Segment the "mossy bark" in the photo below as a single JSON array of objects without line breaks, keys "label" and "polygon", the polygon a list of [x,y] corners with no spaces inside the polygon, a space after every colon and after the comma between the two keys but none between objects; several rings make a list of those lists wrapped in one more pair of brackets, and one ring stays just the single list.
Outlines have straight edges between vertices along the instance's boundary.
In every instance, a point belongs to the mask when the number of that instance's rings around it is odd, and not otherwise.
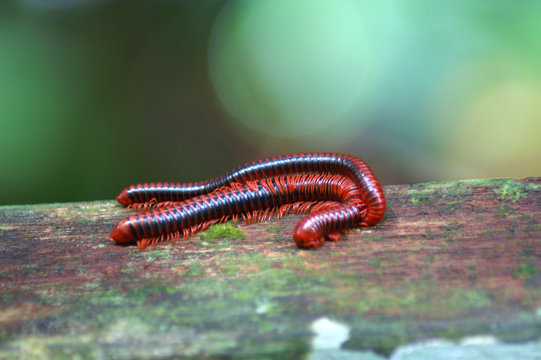
[{"label": "mossy bark", "polygon": [[227,226],[178,242],[142,251],[133,246],[118,246],[107,237],[115,223],[126,215],[126,210],[112,201],[0,207],[0,358],[39,357],[58,358],[169,358],[194,357],[217,358],[298,358],[310,352],[312,321],[322,317],[333,319],[350,327],[349,338],[341,347],[354,351],[365,349],[387,355],[400,344],[435,337],[457,339],[468,335],[489,334],[503,341],[523,342],[541,339],[541,178],[526,178],[427,183],[384,187],[389,209],[385,218],[377,227],[354,229],[338,242],[328,242],[317,250],[299,250],[292,240],[292,231],[300,216],[291,216],[261,224]]}]

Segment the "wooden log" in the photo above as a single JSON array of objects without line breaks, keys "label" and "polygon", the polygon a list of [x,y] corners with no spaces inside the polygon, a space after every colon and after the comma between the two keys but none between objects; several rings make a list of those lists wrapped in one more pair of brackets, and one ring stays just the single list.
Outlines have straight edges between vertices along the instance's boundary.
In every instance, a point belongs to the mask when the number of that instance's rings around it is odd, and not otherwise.
[{"label": "wooden log", "polygon": [[261,224],[217,226],[187,240],[142,251],[133,246],[118,246],[108,236],[115,224],[128,213],[113,201],[13,206],[0,206],[0,358],[150,358],[296,358],[318,354],[372,354],[375,359],[390,355],[400,345],[437,337],[455,341],[479,334],[499,342],[525,344],[541,340],[541,177],[521,179],[493,179],[387,186],[388,211],[382,223],[375,227],[354,229],[338,242],[328,242],[316,251],[296,248],[291,235],[299,216],[291,216]]}]

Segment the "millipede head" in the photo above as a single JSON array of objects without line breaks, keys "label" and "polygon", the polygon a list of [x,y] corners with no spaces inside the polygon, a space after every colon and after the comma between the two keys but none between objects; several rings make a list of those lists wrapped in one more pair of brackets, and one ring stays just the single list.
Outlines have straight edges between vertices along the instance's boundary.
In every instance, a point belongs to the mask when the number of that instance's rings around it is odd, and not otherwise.
[{"label": "millipede head", "polygon": [[127,219],[124,219],[117,224],[111,233],[110,236],[115,242],[123,244],[132,242],[136,240],[130,230],[130,228],[126,220]]},{"label": "millipede head", "polygon": [[295,228],[293,237],[297,245],[302,248],[316,248],[324,244],[324,236],[320,235],[317,230],[311,227],[304,226],[300,225],[304,222],[301,221]]},{"label": "millipede head", "polygon": [[128,195],[128,193],[127,189],[124,189],[116,198],[117,201],[121,204],[125,206],[127,206],[131,204],[131,201]]}]

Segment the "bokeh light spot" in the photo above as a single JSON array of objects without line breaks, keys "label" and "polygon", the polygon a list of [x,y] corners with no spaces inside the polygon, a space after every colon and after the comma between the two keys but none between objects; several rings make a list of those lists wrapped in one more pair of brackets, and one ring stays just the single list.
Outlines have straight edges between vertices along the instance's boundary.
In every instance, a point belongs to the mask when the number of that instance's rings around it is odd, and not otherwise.
[{"label": "bokeh light spot", "polygon": [[[541,153],[541,142],[538,137],[541,132],[541,84],[534,71],[529,71],[527,66],[518,62],[493,60],[488,62],[481,62],[456,74],[462,81],[456,82],[454,87],[448,88],[450,97],[444,108],[448,125],[447,130],[439,134],[440,147],[447,157],[463,164],[463,175],[453,168],[453,177],[517,177],[532,176],[541,172],[541,163],[537,159]],[[473,71],[477,76],[472,83],[465,80]]]},{"label": "bokeh light spot", "polygon": [[524,83],[510,82],[496,85],[480,94],[472,102],[466,110],[465,117],[458,125],[452,138],[458,146],[453,147],[455,154],[459,157],[483,169],[483,173],[489,176],[499,177],[504,176],[529,176],[541,173],[541,162],[535,158],[541,154],[541,142],[539,138],[541,131],[541,89]]},{"label": "bokeh light spot", "polygon": [[46,36],[40,37],[35,34],[43,34],[40,29],[24,23],[11,26],[0,27],[0,41],[3,51],[0,52],[0,78],[2,82],[0,89],[0,107],[2,114],[0,121],[0,161],[3,173],[10,176],[0,177],[0,186],[8,191],[15,192],[30,188],[42,191],[41,187],[49,177],[54,177],[63,159],[60,155],[65,153],[62,144],[69,129],[69,120],[68,115],[74,104],[70,103],[72,89],[68,88],[69,78],[64,72],[65,68],[54,55],[61,45],[48,42]]},{"label": "bokeh light spot", "polygon": [[[366,47],[366,37],[360,15],[356,7],[349,0],[325,1],[262,0],[258,1],[233,1],[225,7],[215,24],[210,44],[209,59],[212,80],[220,99],[238,122],[248,128],[262,134],[290,137],[309,135],[352,120],[347,116],[361,96],[367,77],[370,72]],[[348,131],[344,125],[344,136]]]}]

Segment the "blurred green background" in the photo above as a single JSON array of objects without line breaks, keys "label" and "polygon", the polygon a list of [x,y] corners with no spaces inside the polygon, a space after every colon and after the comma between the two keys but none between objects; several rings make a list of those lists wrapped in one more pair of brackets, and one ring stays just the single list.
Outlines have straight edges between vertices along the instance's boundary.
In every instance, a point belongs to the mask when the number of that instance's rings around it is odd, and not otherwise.
[{"label": "blurred green background", "polygon": [[359,156],[368,162],[383,184],[466,178],[540,176],[541,163],[541,2],[496,0],[422,1],[349,0],[165,1],[57,0],[0,1],[0,204],[112,199],[126,186],[144,181],[195,181],[213,177],[246,162],[283,153],[309,151],[337,151]]}]

